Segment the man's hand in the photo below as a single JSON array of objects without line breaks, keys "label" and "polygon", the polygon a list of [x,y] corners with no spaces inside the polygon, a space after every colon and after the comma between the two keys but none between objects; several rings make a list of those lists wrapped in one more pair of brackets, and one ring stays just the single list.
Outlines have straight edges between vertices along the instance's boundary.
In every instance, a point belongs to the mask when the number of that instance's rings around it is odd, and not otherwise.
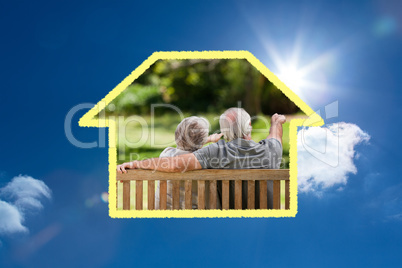
[{"label": "man's hand", "polygon": [[286,119],[284,115],[281,115],[276,113],[272,116],[271,123],[271,124],[280,123],[280,124],[284,124],[286,121]]},{"label": "man's hand", "polygon": [[219,133],[215,134],[213,134],[209,136],[206,143],[213,142],[218,142],[223,135],[222,133],[217,134]]},{"label": "man's hand", "polygon": [[135,161],[131,162],[127,162],[117,166],[117,172],[122,173],[127,173],[126,169],[131,169],[136,168],[134,164]]},{"label": "man's hand", "polygon": [[271,120],[271,124],[269,136],[266,138],[268,139],[272,138],[277,139],[282,145],[282,138],[283,134],[282,123],[283,125],[286,121],[286,119],[284,115],[281,115],[276,113],[272,116]]}]

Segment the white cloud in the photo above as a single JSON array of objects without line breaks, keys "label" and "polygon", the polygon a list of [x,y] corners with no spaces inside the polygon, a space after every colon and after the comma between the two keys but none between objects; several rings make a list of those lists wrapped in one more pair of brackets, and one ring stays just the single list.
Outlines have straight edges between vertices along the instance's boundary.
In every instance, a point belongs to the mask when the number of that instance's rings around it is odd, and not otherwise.
[{"label": "white cloud", "polygon": [[298,184],[300,192],[319,192],[324,189],[337,186],[339,190],[343,190],[342,185],[346,185],[349,173],[356,174],[357,170],[353,160],[357,157],[354,147],[361,142],[366,142],[370,139],[369,135],[360,129],[357,125],[342,122],[329,125],[325,127],[311,127],[303,129],[298,132],[297,142],[298,156]]},{"label": "white cloud", "polygon": [[27,228],[26,227],[22,225],[23,219],[24,220],[23,216],[19,210],[15,206],[4,201],[0,200],[0,234],[5,233],[27,232]]},{"label": "white cloud", "polygon": [[14,177],[13,180],[4,187],[0,189],[0,196],[4,196],[14,201],[15,205],[23,210],[30,209],[42,209],[43,207],[40,201],[40,197],[45,197],[50,199],[51,195],[51,191],[43,181],[34,179],[34,178],[27,176],[20,176]]},{"label": "white cloud", "polygon": [[44,198],[51,199],[51,192],[47,185],[43,181],[37,180],[29,176],[21,176],[14,177],[4,188],[0,188],[0,199],[0,234],[8,234],[20,232],[27,232],[28,230],[23,224],[25,217],[28,212],[35,212],[41,210],[43,206],[40,200]]}]

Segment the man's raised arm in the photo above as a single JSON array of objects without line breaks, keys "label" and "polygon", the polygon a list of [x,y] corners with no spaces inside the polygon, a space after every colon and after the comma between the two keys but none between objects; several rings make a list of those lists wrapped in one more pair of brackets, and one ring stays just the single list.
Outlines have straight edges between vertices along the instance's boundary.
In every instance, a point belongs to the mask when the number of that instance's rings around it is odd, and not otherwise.
[{"label": "man's raised arm", "polygon": [[284,115],[280,115],[275,113],[272,117],[271,121],[271,125],[268,137],[266,138],[268,139],[273,138],[277,139],[282,145],[282,141],[283,131],[282,124],[285,123],[286,119]]},{"label": "man's raised arm", "polygon": [[152,158],[147,160],[127,162],[117,166],[117,172],[126,173],[126,169],[140,169],[153,170],[165,172],[182,172],[194,170],[202,169],[202,167],[198,160],[193,153],[189,153],[191,154],[186,154],[174,157]]}]

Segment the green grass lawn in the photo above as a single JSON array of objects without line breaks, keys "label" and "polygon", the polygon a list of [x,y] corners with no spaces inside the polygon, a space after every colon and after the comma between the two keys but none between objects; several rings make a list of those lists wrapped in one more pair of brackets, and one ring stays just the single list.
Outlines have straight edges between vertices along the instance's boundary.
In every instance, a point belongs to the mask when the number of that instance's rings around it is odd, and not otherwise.
[{"label": "green grass lawn", "polygon": [[[117,149],[117,163],[119,164],[130,161],[158,157],[163,150],[167,147],[176,147],[174,140],[174,132],[181,119],[178,114],[167,114],[155,118],[153,123],[149,115],[141,118],[135,117],[125,125],[121,119],[118,126]],[[269,127],[270,117],[261,115],[258,119],[252,120],[253,131],[252,132],[252,139],[257,142],[267,137],[269,132]],[[283,126],[283,158],[281,168],[289,168],[289,124],[287,121]],[[196,116],[201,116],[207,118],[211,125],[210,134],[219,131],[219,114],[200,114]],[[118,182],[118,209],[122,209],[122,184]],[[143,193],[144,199],[143,208],[147,209],[147,182],[143,182]],[[281,183],[281,203],[284,204],[284,182]],[[134,196],[135,190],[135,182],[131,182],[131,196]],[[135,198],[131,198],[131,209],[135,209]],[[186,114],[183,116],[190,116],[192,115]]]}]

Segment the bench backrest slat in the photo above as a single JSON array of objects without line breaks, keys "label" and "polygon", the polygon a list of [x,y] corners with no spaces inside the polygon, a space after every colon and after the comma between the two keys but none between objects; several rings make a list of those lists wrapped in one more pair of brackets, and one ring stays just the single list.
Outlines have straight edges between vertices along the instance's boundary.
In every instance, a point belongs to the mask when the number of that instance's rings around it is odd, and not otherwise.
[{"label": "bench backrest slat", "polygon": [[253,180],[289,180],[289,170],[285,169],[210,169],[198,170],[180,173],[170,173],[146,170],[137,169],[135,170],[128,170],[126,174],[117,173],[117,180],[150,180],[200,180],[242,180],[246,179]]},{"label": "bench backrest slat", "polygon": [[[193,183],[196,183],[197,189],[197,205],[198,209],[217,209],[217,197],[218,183],[222,183],[221,192],[221,209],[253,209],[257,208],[262,209],[268,209],[268,196],[267,185],[268,181],[272,181],[273,185],[273,204],[273,209],[281,209],[281,180],[284,181],[285,202],[282,206],[288,210],[290,206],[289,179],[289,170],[281,169],[214,169],[200,170],[182,173],[167,173],[136,169],[138,170],[130,170],[125,174],[117,173],[117,180],[123,182],[123,191],[122,206],[123,210],[127,210],[131,209],[130,201],[135,200],[135,210],[142,210],[144,209],[153,210],[158,206],[160,210],[173,209],[193,209],[193,198],[192,200]],[[148,181],[144,184],[148,186],[147,196],[147,200],[143,201],[143,181]],[[135,181],[135,196],[131,200],[131,181]],[[155,197],[156,183],[159,183],[159,199],[157,205]],[[168,194],[173,198],[169,202],[171,202],[171,207],[167,207],[168,199]],[[182,196],[180,188],[181,182],[184,187],[184,197]],[[169,189],[167,180],[170,180]],[[183,198],[180,203],[180,198]]]}]

